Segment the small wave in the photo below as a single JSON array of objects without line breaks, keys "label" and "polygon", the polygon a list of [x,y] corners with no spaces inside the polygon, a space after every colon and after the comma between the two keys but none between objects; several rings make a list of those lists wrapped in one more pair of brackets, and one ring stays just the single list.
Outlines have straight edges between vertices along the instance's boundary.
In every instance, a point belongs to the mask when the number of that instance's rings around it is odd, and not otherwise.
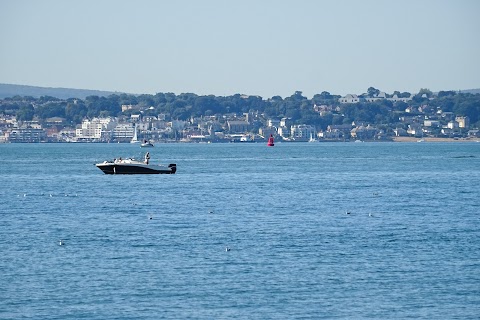
[{"label": "small wave", "polygon": [[452,158],[457,159],[473,158],[476,158],[476,156],[472,155],[462,155],[460,156],[455,156]]}]

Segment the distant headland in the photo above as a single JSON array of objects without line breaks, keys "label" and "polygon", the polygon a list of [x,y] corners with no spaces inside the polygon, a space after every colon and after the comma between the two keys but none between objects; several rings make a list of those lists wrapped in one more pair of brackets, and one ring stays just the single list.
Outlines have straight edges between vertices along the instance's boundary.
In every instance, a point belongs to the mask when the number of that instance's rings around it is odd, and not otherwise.
[{"label": "distant headland", "polygon": [[30,96],[35,98],[39,98],[42,96],[48,96],[55,97],[61,99],[75,98],[84,99],[88,96],[108,96],[114,94],[120,94],[119,92],[115,92],[96,90],[81,89],[63,88],[55,88],[32,86],[27,85],[5,84],[0,83],[0,99],[17,96]]}]

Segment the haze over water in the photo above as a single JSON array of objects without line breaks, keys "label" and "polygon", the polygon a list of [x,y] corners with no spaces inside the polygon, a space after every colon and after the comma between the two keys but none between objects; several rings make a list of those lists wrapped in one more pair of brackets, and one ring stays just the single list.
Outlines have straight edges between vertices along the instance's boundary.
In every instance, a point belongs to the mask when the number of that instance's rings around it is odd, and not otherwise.
[{"label": "haze over water", "polygon": [[0,318],[5,319],[284,319],[361,318],[476,319],[480,313],[480,203],[478,195],[480,176],[480,143],[278,143],[272,149],[263,144],[157,144],[151,151],[152,162],[177,163],[178,170],[176,175],[105,175],[92,164],[109,159],[138,155],[142,150],[135,144],[0,144],[0,271]]}]

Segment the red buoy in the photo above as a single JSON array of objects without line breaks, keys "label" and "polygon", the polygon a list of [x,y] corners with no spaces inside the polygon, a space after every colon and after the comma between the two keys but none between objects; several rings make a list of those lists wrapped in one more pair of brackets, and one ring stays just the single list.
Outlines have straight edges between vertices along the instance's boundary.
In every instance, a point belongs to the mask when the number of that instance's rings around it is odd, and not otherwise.
[{"label": "red buoy", "polygon": [[274,139],[272,134],[271,134],[268,140],[267,145],[268,146],[274,146]]}]

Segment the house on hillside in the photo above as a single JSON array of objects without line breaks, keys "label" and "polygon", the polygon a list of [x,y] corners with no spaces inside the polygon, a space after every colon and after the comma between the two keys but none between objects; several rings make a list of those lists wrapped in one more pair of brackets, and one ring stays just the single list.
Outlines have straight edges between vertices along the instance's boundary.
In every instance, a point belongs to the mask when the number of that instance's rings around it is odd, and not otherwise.
[{"label": "house on hillside", "polygon": [[417,124],[411,124],[409,125],[408,126],[407,133],[412,136],[419,137],[423,136],[423,131],[421,125]]},{"label": "house on hillside", "polygon": [[407,103],[407,102],[412,100],[413,96],[411,93],[409,97],[401,98],[399,98],[395,93],[392,98],[388,98],[386,99],[392,102],[399,102],[399,101]]},{"label": "house on hillside", "polygon": [[366,95],[368,94],[364,94],[365,98],[365,101],[370,102],[374,102],[380,100],[382,100],[386,98],[386,93],[384,92],[379,92],[378,94],[373,97],[370,97]]},{"label": "house on hillside", "polygon": [[338,131],[343,133],[343,136],[348,137],[350,136],[350,132],[352,128],[352,125],[348,124],[344,124],[342,125],[329,125],[327,128],[327,132]]},{"label": "house on hillside", "polygon": [[364,140],[370,140],[374,138],[377,132],[377,129],[370,126],[371,125],[366,126],[366,127],[362,125],[354,128],[350,131],[350,134],[353,139]]},{"label": "house on hillside", "polygon": [[356,103],[360,102],[360,98],[355,94],[347,94],[346,96],[339,98],[339,102],[342,103]]}]

